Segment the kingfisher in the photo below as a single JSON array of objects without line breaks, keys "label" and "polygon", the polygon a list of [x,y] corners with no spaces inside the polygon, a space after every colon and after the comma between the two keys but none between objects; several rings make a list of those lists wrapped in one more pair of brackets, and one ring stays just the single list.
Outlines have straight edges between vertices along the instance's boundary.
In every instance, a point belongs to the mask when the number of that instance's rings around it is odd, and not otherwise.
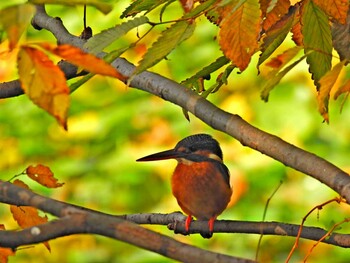
[{"label": "kingfisher", "polygon": [[172,176],[171,182],[172,192],[182,210],[188,215],[185,224],[185,229],[188,233],[193,216],[201,221],[208,221],[209,232],[201,233],[204,238],[209,238],[213,235],[214,222],[218,216],[225,210],[231,198],[232,192],[230,184],[230,176],[229,171],[223,162],[223,155],[219,143],[208,134],[196,134],[187,137],[178,142],[174,149],[164,151],[149,155],[139,159],[136,161],[152,161],[170,159],[176,159],[178,163]]}]

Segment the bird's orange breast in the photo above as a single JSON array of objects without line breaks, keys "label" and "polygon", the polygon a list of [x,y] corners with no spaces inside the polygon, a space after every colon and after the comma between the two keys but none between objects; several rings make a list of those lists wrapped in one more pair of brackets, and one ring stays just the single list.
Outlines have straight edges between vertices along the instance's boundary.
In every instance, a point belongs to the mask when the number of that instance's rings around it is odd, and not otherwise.
[{"label": "bird's orange breast", "polygon": [[176,168],[172,177],[172,190],[173,194],[176,198],[179,205],[186,214],[195,216],[198,220],[208,220],[222,213],[225,209],[230,200],[232,192],[230,185],[225,181],[220,169],[217,167],[218,163],[212,162],[192,162],[189,164],[179,163]]}]

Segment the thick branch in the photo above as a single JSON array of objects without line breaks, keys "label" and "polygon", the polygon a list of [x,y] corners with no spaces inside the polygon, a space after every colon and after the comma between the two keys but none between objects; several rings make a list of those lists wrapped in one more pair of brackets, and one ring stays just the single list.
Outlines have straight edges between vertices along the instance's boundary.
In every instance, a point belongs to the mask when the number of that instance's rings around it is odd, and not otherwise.
[{"label": "thick branch", "polygon": [[[214,226],[214,233],[239,233],[252,234],[275,235],[288,236],[297,237],[300,225],[275,222],[250,222],[244,221],[222,220],[216,220]],[[175,212],[170,214],[145,214],[147,213],[122,216],[127,220],[139,224],[146,224],[167,225],[169,229],[173,230],[177,233],[185,234],[199,233],[208,226],[206,221],[194,221],[191,225],[189,233],[186,232],[184,223],[178,223],[186,221],[186,216],[179,212]],[[310,227],[304,226],[300,237],[306,239],[318,241],[329,231],[316,227]],[[342,247],[350,247],[350,235],[348,234],[333,233],[330,237],[322,241],[322,242]]]},{"label": "thick branch", "polygon": [[[212,127],[228,134],[240,141],[244,145],[257,150],[297,170],[309,175],[330,187],[350,203],[350,178],[348,174],[329,162],[311,153],[305,151],[295,146],[284,141],[278,137],[260,130],[252,126],[237,115],[225,112],[193,92],[173,81],[154,73],[144,72],[133,78],[130,84],[131,86],[153,94],[178,105],[187,110]],[[73,36],[67,32],[61,23],[47,15],[43,7],[39,6],[33,21],[37,26],[48,30],[53,33],[58,42],[70,44],[83,48],[84,40]],[[133,65],[123,59],[117,59],[112,63],[124,76],[131,76],[134,69]],[[0,94],[4,88],[4,84],[0,84]],[[7,94],[13,94],[13,92],[4,92]]]},{"label": "thick branch", "polygon": [[241,263],[245,262],[250,263],[255,261],[229,256],[208,251],[179,242],[169,237],[157,233],[124,220],[119,217],[101,213],[71,205],[41,196],[30,191],[7,182],[0,181],[0,202],[21,206],[32,206],[59,217],[59,219],[40,225],[29,228],[19,231],[0,231],[0,247],[8,247],[15,248],[22,245],[32,244],[50,240],[54,238],[81,233],[97,234],[117,239],[160,254],[170,258],[184,262],[220,262]]},{"label": "thick branch", "polygon": [[[184,247],[179,242],[171,243],[171,239],[138,226],[127,221],[133,222],[139,224],[147,224],[168,225],[168,228],[184,235],[196,233],[201,233],[203,229],[207,229],[207,222],[201,221],[194,221],[191,225],[189,233],[185,232],[185,216],[179,212],[168,214],[140,214],[119,216],[115,216],[76,206],[48,198],[19,187],[7,182],[0,181],[0,202],[20,206],[33,206],[43,211],[59,217],[59,219],[37,227],[38,229],[32,227],[21,231],[0,231],[0,247],[14,247],[46,241],[51,239],[68,235],[80,233],[88,233],[97,234],[121,240],[158,253],[169,256],[170,251],[165,251],[158,250],[163,241],[171,250],[175,247],[180,254],[186,254],[190,248]],[[300,225],[278,223],[280,222],[249,222],[241,221],[222,220],[214,222],[214,233],[242,233],[272,235],[297,236]],[[350,235],[335,233],[331,233],[333,234],[322,242],[343,247],[350,247]],[[300,237],[317,241],[328,232],[320,228],[304,226]],[[148,239],[153,240],[155,243],[149,244]],[[175,259],[175,255],[170,256]]]}]

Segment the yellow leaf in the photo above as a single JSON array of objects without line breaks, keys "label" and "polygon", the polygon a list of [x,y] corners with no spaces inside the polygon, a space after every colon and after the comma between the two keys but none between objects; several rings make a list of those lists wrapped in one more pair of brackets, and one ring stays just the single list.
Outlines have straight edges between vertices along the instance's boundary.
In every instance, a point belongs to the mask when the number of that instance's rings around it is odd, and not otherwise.
[{"label": "yellow leaf", "polygon": [[18,70],[22,88],[24,91],[35,104],[42,108],[55,117],[60,124],[67,130],[67,113],[69,105],[69,91],[64,74],[58,66],[57,66],[41,51],[32,47],[22,46],[18,55]]},{"label": "yellow leaf", "polygon": [[29,177],[35,181],[49,188],[56,188],[61,186],[65,183],[60,183],[56,182],[58,181],[54,176],[53,172],[51,171],[49,167],[39,164],[36,166],[32,166],[27,167],[26,172],[28,176]]},{"label": "yellow leaf", "polygon": [[29,24],[32,16],[34,14],[35,10],[34,6],[29,4],[22,4],[8,7],[4,9],[0,10],[0,23],[3,27],[6,32],[9,39],[9,48],[12,50],[16,45],[18,41],[22,34]]},{"label": "yellow leaf", "polygon": [[113,67],[103,60],[91,54],[83,52],[82,50],[76,47],[66,44],[57,46],[46,43],[42,43],[38,45],[48,51],[74,64],[83,68],[92,73],[104,75],[114,77],[119,79],[123,81],[127,78],[121,74]]},{"label": "yellow leaf", "polygon": [[258,38],[260,30],[260,15],[259,0],[247,0],[238,7],[234,6],[231,10],[227,8],[223,9],[224,14],[220,15],[225,18],[220,23],[221,30],[219,34],[220,38],[219,43],[226,57],[227,57],[242,71],[247,67],[250,61],[251,57],[256,51],[258,47]]},{"label": "yellow leaf", "polygon": [[323,117],[324,119],[327,123],[329,122],[328,105],[331,90],[333,87],[344,65],[346,61],[347,60],[343,60],[336,65],[321,78],[319,82],[320,83],[320,87],[317,98],[318,102],[318,108],[320,113]]},{"label": "yellow leaf", "polygon": [[334,99],[336,100],[339,96],[340,95],[343,93],[349,93],[350,91],[350,79],[348,79],[343,85],[339,87],[339,88],[334,95]]},{"label": "yellow leaf", "polygon": [[[15,220],[22,229],[27,228],[46,223],[48,222],[48,220],[47,216],[42,217],[38,215],[38,211],[35,207],[22,206],[10,205],[10,210]],[[29,189],[29,188],[25,183],[20,180],[16,180],[12,183],[20,187],[27,189]],[[50,247],[48,242],[43,242],[43,243],[50,252]]]}]

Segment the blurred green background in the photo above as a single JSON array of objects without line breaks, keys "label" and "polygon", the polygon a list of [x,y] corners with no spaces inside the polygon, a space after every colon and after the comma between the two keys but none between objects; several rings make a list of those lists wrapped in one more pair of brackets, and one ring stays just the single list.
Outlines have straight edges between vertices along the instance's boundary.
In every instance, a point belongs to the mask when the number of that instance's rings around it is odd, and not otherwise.
[{"label": "blurred green background", "polygon": [[[167,213],[179,210],[170,188],[170,176],[177,162],[172,160],[152,163],[135,163],[136,159],[148,154],[171,148],[182,138],[195,133],[210,133],[222,144],[225,163],[229,167],[234,193],[230,206],[218,219],[248,220],[261,220],[266,202],[281,180],[283,184],[271,200],[265,220],[300,224],[302,219],[312,208],[338,195],[319,182],[291,169],[268,157],[243,146],[231,137],[212,129],[191,115],[191,123],[184,118],[181,108],[144,92],[128,87],[110,78],[96,77],[71,95],[71,107],[69,113],[68,132],[63,131],[49,114],[35,106],[25,95],[0,101],[0,179],[7,180],[23,171],[28,165],[40,163],[49,166],[64,186],[58,189],[48,190],[22,177],[35,191],[59,200],[114,214],[145,213]],[[272,93],[267,104],[260,99],[260,91],[266,81],[262,76],[257,76],[256,61],[259,56],[255,55],[249,68],[240,75],[236,71],[230,76],[228,85],[221,88],[219,92],[209,96],[210,101],[227,111],[238,114],[255,126],[322,157],[349,172],[350,109],[346,102],[340,115],[341,101],[331,101],[330,125],[324,124],[317,111],[316,92],[308,73],[306,64],[302,64],[292,71]],[[172,262],[162,256],[107,238],[88,235],[76,235],[50,241],[51,254],[40,244],[19,249],[11,262]],[[152,70],[179,82],[191,76],[221,55],[216,39],[217,28],[201,17],[194,36],[180,46],[164,61],[155,66]],[[157,231],[202,248],[231,255],[255,259],[259,236],[244,234],[215,234],[211,240],[205,240],[197,235],[183,237],[172,233],[164,226],[151,226]],[[259,255],[260,262],[284,262],[294,243],[295,237],[264,236]],[[335,223],[347,218],[350,210],[348,205],[331,204],[308,218],[305,224],[328,229]],[[120,22],[119,16],[129,2],[119,0],[114,11],[105,16],[101,14],[92,7],[88,8],[87,20],[95,34]],[[49,15],[61,17],[68,30],[78,36],[82,30],[82,7],[49,6]],[[349,253],[347,249],[321,244],[315,248],[308,262],[342,262],[349,262]],[[140,45],[125,55],[133,64],[139,61],[145,49],[145,45],[151,43],[166,26],[162,25],[152,31]],[[0,60],[0,81],[6,81],[16,78],[14,57]],[[7,205],[0,205],[0,221],[8,229],[18,229],[12,218]],[[315,242],[301,240],[291,262],[300,262]],[[54,41],[51,33],[29,29],[27,40]],[[163,20],[178,18],[181,11],[179,4],[174,2],[167,11]],[[135,30],[115,44],[111,49],[125,46],[137,39]],[[345,223],[338,232],[349,233],[349,228]],[[213,75],[207,85],[213,84],[217,76]],[[6,48],[6,42],[0,45],[1,50]],[[158,20],[156,12],[151,18]],[[139,34],[147,30],[141,27]],[[267,70],[262,67],[262,75]]]}]

